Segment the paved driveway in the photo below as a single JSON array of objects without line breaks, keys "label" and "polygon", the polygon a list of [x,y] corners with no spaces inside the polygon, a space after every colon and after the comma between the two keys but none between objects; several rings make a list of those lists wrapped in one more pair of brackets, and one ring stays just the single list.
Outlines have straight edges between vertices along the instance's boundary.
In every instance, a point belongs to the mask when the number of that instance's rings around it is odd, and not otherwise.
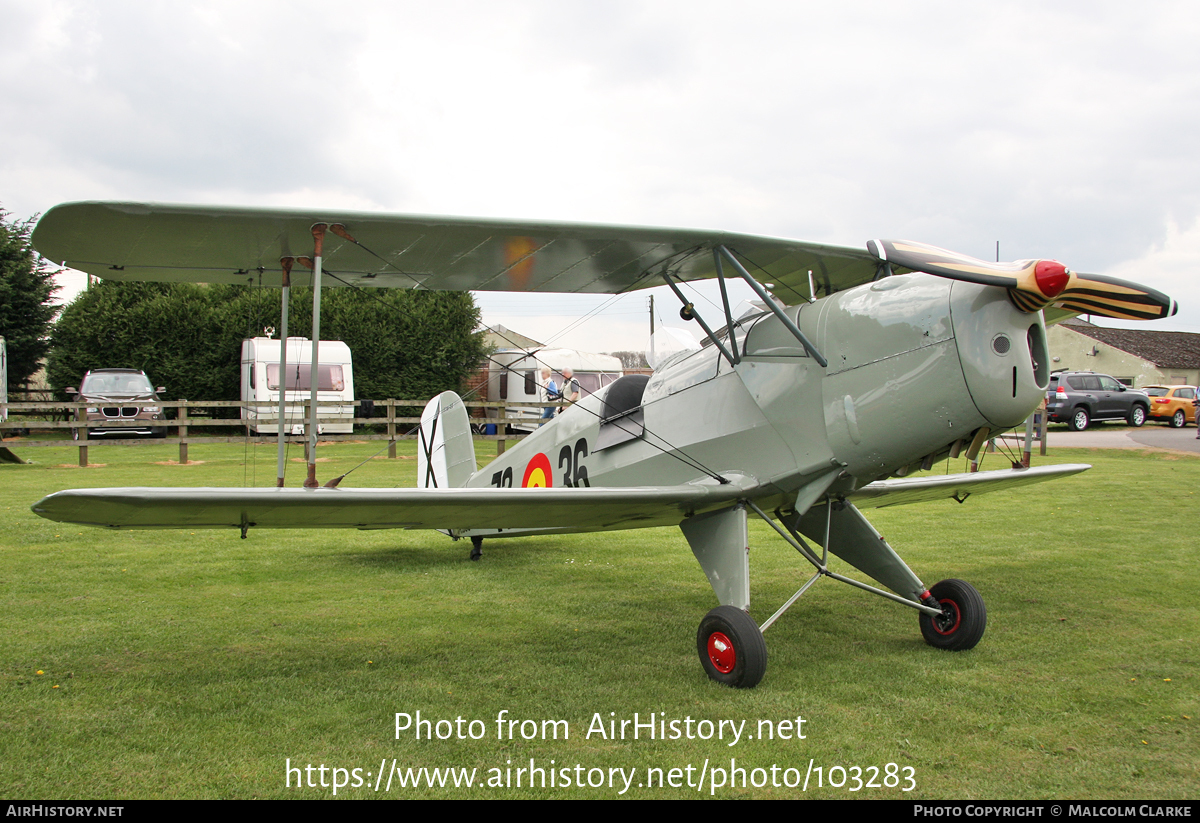
[{"label": "paved driveway", "polygon": [[1091,428],[1081,432],[1073,432],[1060,427],[1051,427],[1048,432],[1048,446],[1063,448],[1075,447],[1088,448],[1143,448],[1148,447],[1177,450],[1200,454],[1200,441],[1197,437],[1197,428],[1189,426],[1179,430],[1160,425],[1148,424],[1141,428],[1106,429],[1104,424],[1095,425]]}]

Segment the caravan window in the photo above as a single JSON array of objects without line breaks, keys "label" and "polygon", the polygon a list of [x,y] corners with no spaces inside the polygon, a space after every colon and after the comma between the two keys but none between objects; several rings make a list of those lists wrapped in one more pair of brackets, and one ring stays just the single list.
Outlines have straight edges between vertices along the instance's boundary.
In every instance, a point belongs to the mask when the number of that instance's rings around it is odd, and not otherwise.
[{"label": "caravan window", "polygon": [[598,374],[590,373],[583,373],[574,375],[578,382],[581,390],[581,396],[587,396],[596,392],[600,387],[600,378]]},{"label": "caravan window", "polygon": [[537,388],[535,382],[535,373],[532,369],[525,372],[525,383],[524,390],[526,395],[533,396],[537,396]]},{"label": "caravan window", "polygon": [[[318,391],[345,391],[345,384],[342,365],[319,364],[318,369]],[[288,363],[287,391],[311,390],[311,363],[294,364]],[[279,363],[267,363],[267,389],[275,391],[280,387]]]}]

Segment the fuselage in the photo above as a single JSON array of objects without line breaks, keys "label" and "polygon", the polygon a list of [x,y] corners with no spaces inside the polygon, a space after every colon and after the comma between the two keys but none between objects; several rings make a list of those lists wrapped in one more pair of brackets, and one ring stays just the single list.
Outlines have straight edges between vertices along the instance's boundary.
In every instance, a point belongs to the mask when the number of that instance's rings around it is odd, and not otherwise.
[{"label": "fuselage", "polygon": [[606,423],[615,411],[604,399],[616,385],[573,406],[473,476],[469,486],[667,486],[698,482],[734,482],[746,487],[748,497],[790,499],[813,478],[839,467],[841,488],[851,489],[938,458],[983,426],[995,432],[1020,424],[1043,397],[1049,374],[1042,316],[1016,310],[1004,289],[952,281],[928,275],[910,274],[890,277],[785,310],[829,362],[823,369],[772,313],[740,320],[726,346],[739,352],[733,365],[712,345],[677,355],[650,376],[632,413]]}]

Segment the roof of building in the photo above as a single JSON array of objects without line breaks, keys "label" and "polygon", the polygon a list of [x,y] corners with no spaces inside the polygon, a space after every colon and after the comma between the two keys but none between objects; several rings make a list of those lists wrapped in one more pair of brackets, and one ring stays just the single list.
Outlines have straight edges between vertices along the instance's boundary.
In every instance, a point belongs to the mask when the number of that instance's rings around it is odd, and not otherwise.
[{"label": "roof of building", "polygon": [[1200,369],[1200,333],[1105,328],[1077,319],[1064,321],[1063,325],[1074,331],[1153,363],[1160,368],[1189,369]]},{"label": "roof of building", "polygon": [[537,348],[544,345],[536,340],[520,333],[506,328],[502,325],[497,324],[493,326],[485,327],[485,343],[497,349],[522,348]]}]

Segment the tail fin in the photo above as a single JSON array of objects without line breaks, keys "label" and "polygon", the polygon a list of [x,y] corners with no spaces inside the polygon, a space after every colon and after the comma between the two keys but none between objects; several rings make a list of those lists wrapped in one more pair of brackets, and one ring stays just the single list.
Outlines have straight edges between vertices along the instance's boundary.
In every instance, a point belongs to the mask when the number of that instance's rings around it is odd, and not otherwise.
[{"label": "tail fin", "polygon": [[418,488],[452,488],[464,486],[477,469],[472,435],[466,409],[460,397],[451,390],[432,398],[426,406],[421,417],[418,457]]}]

